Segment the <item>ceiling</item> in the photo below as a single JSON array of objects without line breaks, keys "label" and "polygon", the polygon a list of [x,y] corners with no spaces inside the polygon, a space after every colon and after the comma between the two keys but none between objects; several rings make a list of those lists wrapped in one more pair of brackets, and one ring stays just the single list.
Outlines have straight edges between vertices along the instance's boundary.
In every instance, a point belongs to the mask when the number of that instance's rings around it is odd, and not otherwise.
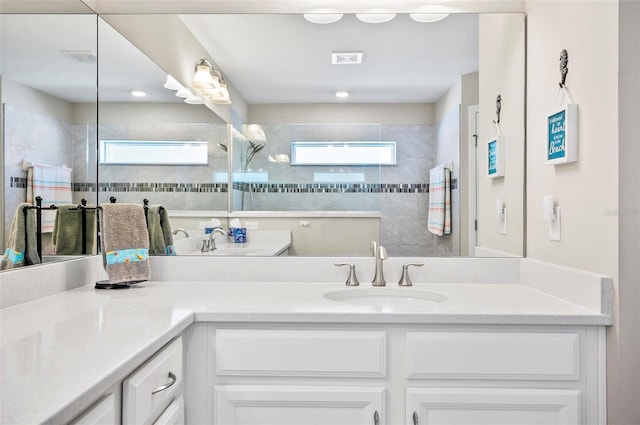
[{"label": "ceiling", "polygon": [[[146,101],[161,102],[181,101],[173,92],[162,88],[167,74],[109,25],[98,19],[100,43],[96,43],[96,15],[86,14],[33,14],[17,15],[2,15],[0,22],[0,75],[72,103],[96,102],[96,80],[100,82],[99,93],[101,101],[114,102]],[[60,54],[64,50],[99,53],[100,74],[97,74],[97,62],[80,63]],[[148,96],[136,100],[130,95],[130,90],[144,90]]]},{"label": "ceiling", "polygon": [[[463,74],[478,71],[478,19],[476,14],[454,14],[437,23],[418,23],[403,14],[384,24],[365,24],[349,13],[336,23],[324,25],[312,24],[298,14],[243,14],[209,15],[181,15],[182,20],[222,70],[226,78],[250,104],[273,103],[323,103],[340,102],[369,103],[429,103],[437,101]],[[3,76],[74,103],[95,101],[96,63],[80,64],[60,54],[61,50],[99,51],[99,92],[101,101],[118,102],[179,102],[172,92],[162,87],[166,73],[107,24],[99,20],[99,44],[96,48],[95,15],[3,15],[0,22],[2,51],[0,69]],[[352,50],[363,51],[363,63],[359,65],[331,65],[331,52]],[[147,97],[135,100],[129,93],[134,89],[147,91]],[[348,90],[352,95],[346,99],[337,99],[334,95],[335,90]]]},{"label": "ceiling", "polygon": [[[227,78],[250,104],[277,103],[328,103],[335,102],[374,103],[431,103],[436,101],[465,74],[478,71],[478,17],[474,14],[455,14],[435,24],[414,22],[407,14],[399,15],[389,22],[371,25],[360,21],[349,13],[336,23],[321,25],[310,23],[299,14],[257,14],[199,15],[180,15],[183,21],[222,70]],[[363,60],[361,65],[331,65],[331,53],[335,51],[363,51]],[[338,100],[333,93],[338,90],[348,90],[352,95],[346,100]]]}]

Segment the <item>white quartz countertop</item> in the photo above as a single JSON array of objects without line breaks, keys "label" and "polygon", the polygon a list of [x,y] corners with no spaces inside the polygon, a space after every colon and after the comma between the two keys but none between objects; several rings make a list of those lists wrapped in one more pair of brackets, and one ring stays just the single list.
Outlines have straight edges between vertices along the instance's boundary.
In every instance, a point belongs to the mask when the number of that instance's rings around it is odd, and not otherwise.
[{"label": "white quartz countertop", "polygon": [[0,383],[1,389],[0,424],[61,423],[69,421],[113,385],[127,376],[147,358],[195,321],[265,323],[306,323],[433,324],[611,325],[611,317],[520,284],[424,284],[393,290],[430,291],[444,295],[447,300],[426,305],[372,306],[326,299],[323,294],[333,291],[378,289],[365,285],[349,289],[343,284],[315,283],[222,283],[200,282],[147,282],[126,290],[96,290],[90,285],[0,310]]}]

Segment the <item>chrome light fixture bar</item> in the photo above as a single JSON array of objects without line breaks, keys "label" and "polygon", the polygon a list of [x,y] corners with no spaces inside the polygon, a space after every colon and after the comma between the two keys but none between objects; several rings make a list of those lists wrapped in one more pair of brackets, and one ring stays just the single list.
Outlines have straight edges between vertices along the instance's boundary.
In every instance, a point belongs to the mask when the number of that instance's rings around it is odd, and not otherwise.
[{"label": "chrome light fixture bar", "polygon": [[227,86],[221,73],[213,67],[212,63],[206,59],[200,59],[195,68],[194,76],[191,85],[191,87],[199,91],[201,95],[208,98],[211,103],[218,104],[232,104]]}]

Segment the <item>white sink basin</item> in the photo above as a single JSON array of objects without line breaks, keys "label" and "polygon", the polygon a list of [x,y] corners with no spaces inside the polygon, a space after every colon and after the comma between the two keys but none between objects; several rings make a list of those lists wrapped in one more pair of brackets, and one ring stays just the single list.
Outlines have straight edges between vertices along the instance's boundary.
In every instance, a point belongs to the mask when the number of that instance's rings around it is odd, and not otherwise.
[{"label": "white sink basin", "polygon": [[338,290],[325,293],[324,297],[329,300],[346,303],[365,305],[380,307],[416,307],[432,305],[435,303],[440,303],[448,300],[448,296],[435,292],[413,288],[389,287],[371,287],[367,288],[357,288]]}]

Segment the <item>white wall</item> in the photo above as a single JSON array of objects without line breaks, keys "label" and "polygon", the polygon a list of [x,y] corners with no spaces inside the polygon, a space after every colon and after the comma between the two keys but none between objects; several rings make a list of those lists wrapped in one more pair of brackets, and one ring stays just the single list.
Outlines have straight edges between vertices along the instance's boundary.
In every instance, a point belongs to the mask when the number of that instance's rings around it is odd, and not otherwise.
[{"label": "white wall", "polygon": [[[629,140],[619,139],[618,124],[627,137],[632,136],[631,128],[625,128],[619,110],[619,98],[636,107],[638,97],[625,93],[626,87],[618,93],[618,44],[619,30],[618,1],[546,1],[530,0],[526,3],[528,28],[527,69],[527,257],[613,276],[616,296],[614,300],[615,326],[608,331],[607,382],[609,424],[636,424],[640,415],[638,403],[638,301],[637,276],[627,276],[636,281],[626,282],[636,303],[629,307],[618,275],[618,234],[626,232],[619,225],[619,171],[637,170],[637,163],[626,157],[628,170],[619,169],[618,158],[624,153],[619,147],[626,146],[630,154],[638,155],[637,136],[631,148]],[[579,123],[578,162],[556,166],[545,165],[545,116],[551,112],[559,87],[559,57],[561,49],[567,49],[569,56],[567,87],[579,108]],[[552,194],[561,208],[562,235],[559,243],[548,240],[548,224],[542,218],[542,196]],[[638,28],[638,6],[629,5],[629,13],[635,9],[635,23],[627,21],[629,33],[624,35],[636,52],[625,52],[627,61],[636,59],[636,77],[626,84],[637,92]],[[633,193],[637,202],[638,178],[622,189]],[[631,249],[637,263],[638,239],[621,246]],[[630,118],[637,122],[637,113]],[[635,230],[637,236],[637,216]]]},{"label": "white wall", "polygon": [[257,104],[249,106],[248,122],[266,125],[321,123],[373,123],[395,125],[432,125],[435,121],[435,104],[357,104],[347,103],[342,104]]},{"label": "white wall", "polygon": [[620,2],[619,23],[620,34],[619,43],[619,167],[619,257],[618,314],[616,331],[610,332],[610,343],[617,343],[615,358],[617,364],[612,364],[610,370],[619,370],[610,381],[609,419],[611,424],[631,423],[640,419],[640,404],[637,402],[640,384],[640,289],[640,195],[639,185],[640,179],[640,120],[640,107],[638,101],[640,97],[640,27],[640,3],[635,0],[625,0]]},{"label": "white wall", "polygon": [[[480,107],[478,131],[478,198],[483,201],[478,203],[478,222],[477,245],[494,250],[517,255],[523,255],[524,238],[524,113],[524,53],[525,37],[524,14],[482,14],[479,20],[479,103]],[[505,139],[505,177],[493,179],[487,179],[487,163],[486,142],[496,135],[496,128],[492,121],[496,119],[496,98],[499,93],[502,98],[502,104],[500,124]],[[500,234],[495,211],[495,199],[502,199],[507,210],[507,235]]]}]

